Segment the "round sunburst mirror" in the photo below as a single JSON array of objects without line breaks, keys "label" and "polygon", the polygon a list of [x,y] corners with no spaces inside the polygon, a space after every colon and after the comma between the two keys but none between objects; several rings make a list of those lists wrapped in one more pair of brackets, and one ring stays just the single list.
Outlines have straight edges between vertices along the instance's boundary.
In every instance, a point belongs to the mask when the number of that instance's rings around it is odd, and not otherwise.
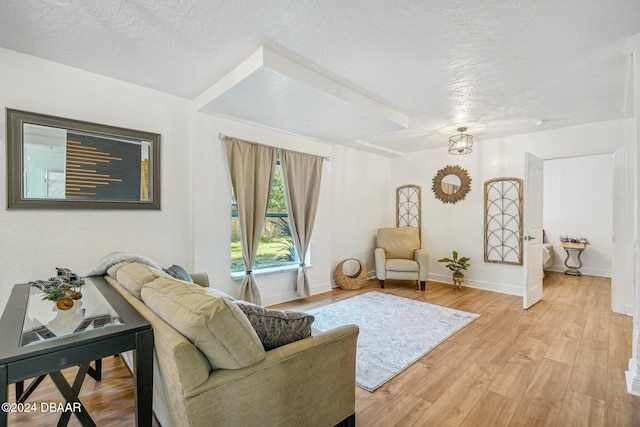
[{"label": "round sunburst mirror", "polygon": [[445,203],[455,203],[465,198],[470,189],[471,179],[467,171],[461,167],[448,165],[444,168],[439,170],[431,182],[433,182],[432,189],[438,199]]}]

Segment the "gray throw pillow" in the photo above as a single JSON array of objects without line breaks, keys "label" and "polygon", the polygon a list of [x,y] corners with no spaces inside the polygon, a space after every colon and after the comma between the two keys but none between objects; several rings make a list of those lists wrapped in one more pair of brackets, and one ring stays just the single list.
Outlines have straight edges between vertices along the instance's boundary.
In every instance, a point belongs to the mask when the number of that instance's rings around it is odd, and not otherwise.
[{"label": "gray throw pillow", "polygon": [[182,267],[174,264],[170,267],[163,270],[164,272],[177,279],[189,282],[190,283],[194,283],[192,278],[186,270]]},{"label": "gray throw pillow", "polygon": [[246,315],[261,341],[266,351],[300,340],[307,337],[311,336],[311,325],[314,320],[314,316],[301,312],[285,311],[269,309],[243,301],[236,300],[234,302]]}]

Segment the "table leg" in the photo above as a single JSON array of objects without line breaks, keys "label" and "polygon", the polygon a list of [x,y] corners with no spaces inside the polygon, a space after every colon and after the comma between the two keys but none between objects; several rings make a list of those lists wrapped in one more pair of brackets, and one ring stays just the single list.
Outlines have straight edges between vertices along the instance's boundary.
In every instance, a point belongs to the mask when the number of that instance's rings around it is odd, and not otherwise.
[{"label": "table leg", "polygon": [[28,386],[25,391],[24,386],[24,382],[20,381],[15,384],[16,390],[16,400],[18,403],[22,403],[26,402],[29,397],[35,390],[38,386],[46,377],[46,375],[42,375],[34,379]]},{"label": "table leg", "polygon": [[[91,418],[85,408],[80,401],[78,395],[89,367],[89,362],[81,364],[72,387],[71,387],[60,371],[51,372],[50,375],[53,381],[68,404],[73,404],[74,410],[77,406],[78,410],[75,414],[83,426],[96,427],[96,425]],[[72,413],[71,411],[67,411],[62,414],[58,423],[58,427],[66,426]]]},{"label": "table leg", "polygon": [[154,340],[152,328],[136,333],[136,348],[134,352],[134,363],[135,367],[134,376],[136,419],[136,427],[151,427],[153,414],[152,405],[153,383],[153,352]]},{"label": "table leg", "polygon": [[582,249],[570,249],[577,251],[577,258],[578,264],[577,266],[569,265],[568,261],[570,260],[570,250],[567,248],[565,248],[566,256],[564,263],[567,268],[564,273],[565,274],[575,276],[580,276],[583,274],[579,270],[582,266],[581,255],[583,251]]},{"label": "table leg", "polygon": [[[8,402],[8,374],[6,365],[0,365],[0,393],[1,399],[3,404]],[[0,413],[0,427],[7,427],[7,412],[3,409]]]},{"label": "table leg", "polygon": [[102,359],[98,359],[94,361],[95,363],[95,368],[90,366],[89,365],[88,373],[93,379],[97,381],[101,381],[102,369]]}]

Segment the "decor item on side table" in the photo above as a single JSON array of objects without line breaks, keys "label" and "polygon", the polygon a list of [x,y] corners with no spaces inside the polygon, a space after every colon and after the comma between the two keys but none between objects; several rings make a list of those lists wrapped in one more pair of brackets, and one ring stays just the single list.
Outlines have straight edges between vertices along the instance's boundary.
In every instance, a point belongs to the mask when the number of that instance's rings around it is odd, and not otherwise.
[{"label": "decor item on side table", "polygon": [[336,267],[334,271],[334,278],[337,285],[342,289],[352,290],[362,288],[367,279],[368,272],[366,267],[362,261],[353,258],[349,258],[340,262]]},{"label": "decor item on side table", "polygon": [[470,265],[470,258],[466,257],[459,257],[458,252],[454,250],[452,253],[452,258],[445,257],[437,261],[449,263],[445,267],[454,272],[452,277],[453,281],[454,289],[462,289],[462,284],[464,281],[464,275],[460,270],[466,270]]},{"label": "decor item on side table", "polygon": [[84,283],[84,279],[80,277],[69,269],[56,267],[57,272],[57,276],[51,277],[48,281],[40,280],[29,282],[30,285],[35,286],[42,290],[45,294],[44,299],[55,301],[58,309],[63,310],[68,310],[73,307],[74,301],[79,299],[83,296],[79,289]]}]

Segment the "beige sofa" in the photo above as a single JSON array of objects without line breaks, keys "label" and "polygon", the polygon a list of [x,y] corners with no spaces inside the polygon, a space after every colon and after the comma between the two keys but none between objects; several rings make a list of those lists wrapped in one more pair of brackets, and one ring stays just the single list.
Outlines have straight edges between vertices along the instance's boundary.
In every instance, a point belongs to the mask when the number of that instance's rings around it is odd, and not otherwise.
[{"label": "beige sofa", "polygon": [[[247,335],[245,320],[241,318],[226,294],[174,279],[162,271],[137,262],[128,261],[111,266],[104,277],[152,324],[155,340],[154,393],[153,400],[154,412],[162,427],[207,426],[355,426],[355,359],[358,328],[354,325],[347,325],[323,332],[314,330],[311,336],[268,351],[253,348],[251,335]],[[191,315],[188,305],[200,305],[204,300],[226,313],[227,318],[208,324],[213,330],[220,324],[222,347],[208,348],[206,357],[199,348],[208,345],[201,338],[196,339],[198,347],[155,312],[161,313],[171,323],[178,324]],[[244,365],[235,369],[212,368],[212,363],[219,364],[231,363]],[[250,348],[245,354],[237,355],[239,347],[244,353],[243,346]],[[179,312],[186,307],[187,314]]]}]

